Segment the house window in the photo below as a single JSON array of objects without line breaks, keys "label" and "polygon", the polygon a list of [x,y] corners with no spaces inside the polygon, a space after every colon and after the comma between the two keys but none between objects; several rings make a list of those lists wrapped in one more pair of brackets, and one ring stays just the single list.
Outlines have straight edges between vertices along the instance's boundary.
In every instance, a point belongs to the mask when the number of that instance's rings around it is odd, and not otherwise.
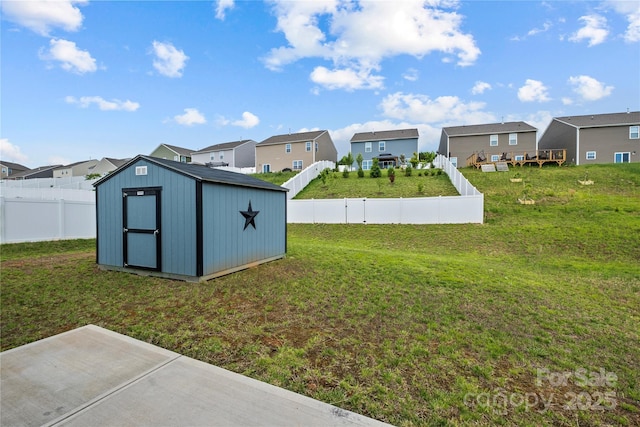
[{"label": "house window", "polygon": [[305,148],[307,152],[310,152],[311,151],[312,143],[313,142],[309,141],[307,142],[306,143],[306,148]]},{"label": "house window", "polygon": [[363,170],[370,170],[372,166],[372,160],[363,160],[362,165]]},{"label": "house window", "polygon": [[262,168],[262,172],[264,173],[268,173],[271,172],[270,164],[263,164]]},{"label": "house window", "polygon": [[586,154],[586,160],[596,160],[596,151],[587,151]]},{"label": "house window", "polygon": [[614,163],[630,163],[630,152],[616,152],[614,155]]},{"label": "house window", "polygon": [[293,170],[302,170],[303,166],[303,161],[301,160],[294,160],[293,163]]},{"label": "house window", "polygon": [[7,168],[2,167],[4,168],[2,168],[2,173],[5,174],[9,173],[8,172]]},{"label": "house window", "polygon": [[147,175],[147,166],[136,166],[135,171],[135,175]]},{"label": "house window", "polygon": [[490,135],[490,146],[498,146],[498,135]]},{"label": "house window", "polygon": [[315,144],[315,152],[318,152],[318,146],[319,148],[317,141]]},{"label": "house window", "polygon": [[379,141],[379,152],[383,152],[385,151],[385,147],[386,145],[385,141]]},{"label": "house window", "polygon": [[510,134],[509,135],[509,145],[517,145],[517,133],[512,133]]},{"label": "house window", "polygon": [[219,159],[222,160],[224,159],[224,154],[222,151],[219,155]]},{"label": "house window", "polygon": [[491,162],[496,162],[500,160],[500,155],[491,155]]},{"label": "house window", "polygon": [[640,137],[640,126],[630,126],[629,131],[629,138],[632,139],[639,139]]},{"label": "house window", "polygon": [[180,161],[180,156],[176,155],[174,157],[174,161]]},{"label": "house window", "polygon": [[370,142],[366,142],[365,145],[365,152],[371,152],[372,150],[372,143]]},{"label": "house window", "polygon": [[524,155],[515,155],[514,157],[515,161],[523,161],[524,159]]},{"label": "house window", "polygon": [[210,160],[215,160],[215,153],[211,153],[210,156]]},{"label": "house window", "polygon": [[286,144],[285,147],[285,152],[287,153],[291,153],[291,144]]},{"label": "house window", "polygon": [[457,168],[457,157],[450,157],[450,159],[449,159],[453,166]]}]

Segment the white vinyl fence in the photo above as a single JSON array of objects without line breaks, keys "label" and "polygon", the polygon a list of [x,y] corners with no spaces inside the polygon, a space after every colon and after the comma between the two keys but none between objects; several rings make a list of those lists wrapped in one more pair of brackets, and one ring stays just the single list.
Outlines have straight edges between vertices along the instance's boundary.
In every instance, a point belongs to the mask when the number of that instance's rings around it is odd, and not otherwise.
[{"label": "white vinyl fence", "polygon": [[336,167],[334,162],[325,160],[314,163],[281,185],[290,190],[287,194],[287,199],[292,199],[326,168],[333,169]]},{"label": "white vinyl fence", "polygon": [[17,198],[8,199],[0,196],[0,243],[12,243],[34,241],[42,241],[63,239],[96,238],[96,212],[95,201],[40,200]]},{"label": "white vinyl fence", "polygon": [[84,177],[80,176],[78,177],[43,178],[39,178],[20,180],[0,180],[0,189],[2,190],[10,188],[18,188],[22,189],[31,188],[39,188],[43,189],[48,188],[60,188],[82,190],[93,190],[93,184],[98,179],[88,180]]}]

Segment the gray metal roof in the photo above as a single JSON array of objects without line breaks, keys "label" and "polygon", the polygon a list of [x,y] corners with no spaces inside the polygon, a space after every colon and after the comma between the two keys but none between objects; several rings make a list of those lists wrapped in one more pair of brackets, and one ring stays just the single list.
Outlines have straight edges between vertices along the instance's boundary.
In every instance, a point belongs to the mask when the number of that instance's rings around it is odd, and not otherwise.
[{"label": "gray metal roof", "polygon": [[444,127],[443,130],[448,136],[459,136],[482,135],[522,132],[534,132],[538,129],[522,121],[517,122],[512,122],[498,123],[474,125],[449,127]]},{"label": "gray metal roof", "polygon": [[256,142],[250,139],[241,140],[230,142],[216,144],[202,149],[194,152],[192,154],[226,150],[232,149],[249,142]]},{"label": "gray metal roof", "polygon": [[352,143],[356,142],[379,141],[385,141],[390,140],[401,139],[418,138],[419,136],[418,129],[413,128],[411,129],[403,129],[383,131],[378,131],[357,133],[351,138],[350,142]]},{"label": "gray metal roof", "polygon": [[173,151],[177,154],[185,156],[190,156],[193,151],[194,153],[194,150],[186,148],[171,145],[167,144],[161,144]]},{"label": "gray metal roof", "polygon": [[200,181],[256,188],[279,191],[289,191],[288,189],[259,179],[254,177],[239,173],[215,169],[202,165],[184,163],[142,155],[138,155],[130,161],[116,170],[94,183],[94,187],[111,178],[132,164],[142,159],[160,166],[190,177]]},{"label": "gray metal roof", "polygon": [[629,125],[640,124],[640,111],[635,111],[637,112],[600,114],[576,116],[556,117],[554,120],[579,128],[612,126],[619,125]]},{"label": "gray metal roof", "polygon": [[321,135],[328,131],[324,130],[320,130],[318,131],[314,131],[298,133],[290,134],[278,135],[270,137],[265,140],[258,143],[257,146],[274,145],[286,143],[290,143],[312,141],[316,139]]}]

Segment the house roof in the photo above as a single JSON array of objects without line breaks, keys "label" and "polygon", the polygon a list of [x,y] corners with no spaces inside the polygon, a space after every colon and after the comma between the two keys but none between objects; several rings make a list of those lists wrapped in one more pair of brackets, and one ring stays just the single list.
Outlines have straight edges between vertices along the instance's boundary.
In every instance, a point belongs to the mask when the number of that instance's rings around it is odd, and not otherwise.
[{"label": "house roof", "polygon": [[403,129],[383,131],[378,131],[357,133],[352,137],[350,141],[351,143],[358,142],[376,141],[402,139],[419,138],[418,129],[413,128],[411,129]]},{"label": "house roof", "polygon": [[450,136],[461,136],[482,135],[519,132],[534,132],[538,129],[522,121],[517,122],[494,123],[490,124],[468,125],[463,126],[447,127],[443,127],[443,132]]},{"label": "house roof", "polygon": [[8,177],[12,179],[17,178],[27,178],[31,176],[32,175],[36,175],[49,170],[53,171],[54,169],[58,168],[63,165],[51,165],[47,166],[42,166],[14,174],[13,174]]},{"label": "house roof", "polygon": [[166,147],[177,154],[184,156],[190,156],[193,151],[194,153],[194,150],[186,148],[171,145],[167,144],[161,144],[161,145]]},{"label": "house roof", "polygon": [[124,159],[106,158],[105,159],[113,165],[117,167],[119,167],[121,166],[130,160],[132,160],[128,158]]},{"label": "house roof", "polygon": [[216,144],[202,149],[194,152],[191,154],[203,153],[215,151],[230,150],[249,142],[256,142],[250,139],[241,140],[230,142]]},{"label": "house roof", "polygon": [[15,171],[25,171],[29,170],[29,168],[20,164],[4,161],[0,161],[0,164],[9,168],[10,168]]},{"label": "house roof", "polygon": [[316,139],[324,133],[328,131],[325,130],[321,130],[317,131],[313,131],[291,134],[277,135],[266,139],[258,143],[257,146],[274,145],[282,144],[287,143],[304,142],[311,141]]},{"label": "house roof", "polygon": [[97,181],[93,185],[95,187],[116,175],[129,166],[141,159],[146,161],[187,176],[199,181],[224,184],[278,191],[289,191],[288,189],[244,174],[215,169],[202,165],[184,163],[171,160],[163,159],[143,155],[139,155],[134,158],[114,171],[110,174]]},{"label": "house roof", "polygon": [[635,112],[599,114],[591,115],[556,117],[555,120],[577,128],[600,127],[622,125],[629,125],[640,124],[640,111]]},{"label": "house roof", "polygon": [[97,164],[100,161],[96,160],[83,160],[85,161],[80,161],[76,162],[66,165],[62,165],[55,168],[55,170],[60,170],[74,167],[85,163],[94,162]]}]

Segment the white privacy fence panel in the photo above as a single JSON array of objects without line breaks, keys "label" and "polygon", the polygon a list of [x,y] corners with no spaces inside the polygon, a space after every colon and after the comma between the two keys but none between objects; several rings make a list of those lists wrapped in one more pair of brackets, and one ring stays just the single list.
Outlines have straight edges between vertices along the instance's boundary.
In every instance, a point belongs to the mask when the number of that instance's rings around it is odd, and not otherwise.
[{"label": "white privacy fence panel", "polygon": [[288,200],[287,223],[325,223],[348,224],[444,224],[467,223],[483,223],[484,196],[481,194],[472,196],[456,196],[400,199],[365,199],[367,198],[292,200]]},{"label": "white privacy fence panel", "polygon": [[43,241],[64,239],[91,238],[96,238],[96,215],[95,200],[90,202],[84,201],[52,200],[8,199],[0,196],[0,243],[12,243],[34,241]]},{"label": "white privacy fence panel", "polygon": [[438,153],[434,162],[435,165],[443,170],[449,177],[453,185],[462,196],[476,196],[481,194],[462,174],[449,160],[448,158]]},{"label": "white privacy fence panel", "polygon": [[80,176],[77,177],[44,178],[39,178],[20,180],[4,180],[0,181],[0,189],[4,190],[6,188],[61,188],[81,190],[93,190],[93,184],[98,179],[88,180],[84,177]]},{"label": "white privacy fence panel", "polygon": [[63,199],[69,201],[84,201],[88,202],[95,201],[95,192],[92,190],[85,190],[62,188],[30,188],[8,187],[1,186],[0,189],[0,196],[7,198],[20,198],[46,200],[56,200]]},{"label": "white privacy fence panel", "polygon": [[325,169],[327,168],[334,169],[336,164],[333,161],[324,161],[320,161],[313,164],[306,168],[283,184],[282,187],[288,188],[287,198],[292,199]]}]

